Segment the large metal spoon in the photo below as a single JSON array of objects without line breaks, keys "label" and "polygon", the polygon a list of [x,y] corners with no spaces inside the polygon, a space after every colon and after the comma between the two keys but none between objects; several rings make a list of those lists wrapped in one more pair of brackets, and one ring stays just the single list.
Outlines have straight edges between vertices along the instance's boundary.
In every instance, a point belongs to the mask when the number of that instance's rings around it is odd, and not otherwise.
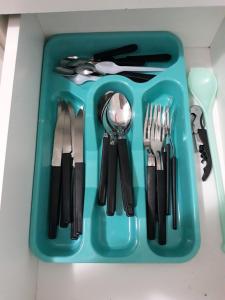
[{"label": "large metal spoon", "polygon": [[[114,93],[111,97],[105,110],[107,115],[108,124],[117,135],[117,143],[119,158],[120,173],[121,181],[121,185],[123,200],[124,209],[126,212],[127,216],[134,216],[134,199],[133,194],[132,175],[130,163],[129,159],[129,155],[126,137],[126,134],[130,127],[131,122],[132,118],[132,112],[130,104],[127,99],[123,94],[119,93]],[[114,162],[109,155],[109,171],[110,169],[110,163],[113,167]]]}]

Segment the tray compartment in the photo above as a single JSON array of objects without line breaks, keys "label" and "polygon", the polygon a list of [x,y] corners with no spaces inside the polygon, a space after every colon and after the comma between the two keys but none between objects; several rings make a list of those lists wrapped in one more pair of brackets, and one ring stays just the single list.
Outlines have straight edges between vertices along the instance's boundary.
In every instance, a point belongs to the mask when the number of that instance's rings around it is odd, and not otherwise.
[{"label": "tray compartment", "polygon": [[175,80],[162,80],[150,89],[146,91],[143,97],[143,121],[147,103],[166,105],[169,105],[172,117],[172,139],[174,146],[177,159],[177,200],[178,226],[177,230],[172,230],[172,215],[167,217],[167,243],[165,246],[161,246],[155,241],[148,241],[150,249],[158,255],[167,257],[176,256],[184,256],[192,251],[196,241],[195,222],[195,214],[193,205],[189,201],[193,196],[193,190],[191,172],[192,174],[192,159],[190,145],[190,138],[188,134],[190,131],[190,124],[188,116],[187,118],[188,111],[186,111],[185,99],[183,94],[182,87]]},{"label": "tray compartment", "polygon": [[[38,215],[34,214],[33,219],[34,226],[36,226],[37,234],[30,237],[31,239],[35,239],[35,245],[37,245],[36,251],[40,252],[44,256],[49,257],[66,256],[70,256],[75,253],[80,249],[83,237],[77,240],[70,240],[70,228],[63,229],[58,227],[57,239],[53,240],[48,239],[47,235],[48,223],[48,212],[50,180],[50,175],[51,171],[50,166],[51,162],[52,150],[54,136],[55,124],[57,116],[57,103],[60,98],[62,98],[73,104],[74,102],[74,96],[66,86],[63,80],[60,85],[60,91],[56,92],[50,98],[46,99],[45,105],[41,109],[38,127],[39,127],[38,136],[39,144],[37,144],[37,155],[36,155],[41,162],[41,168],[35,170],[36,174],[35,175],[38,180],[37,185],[34,185],[33,193],[37,195],[39,201],[33,204],[32,209],[39,213]],[[75,109],[83,103],[82,99],[76,97],[76,104]]]},{"label": "tray compartment", "polygon": [[[129,253],[133,251],[137,242],[137,219],[135,216],[130,218],[127,217],[123,209],[121,189],[121,186],[119,178],[119,164],[118,162],[117,171],[117,188],[116,211],[114,216],[110,217],[106,215],[106,206],[102,207],[97,205],[98,189],[98,185],[97,183],[96,196],[96,200],[94,204],[93,211],[91,218],[91,223],[92,231],[91,238],[92,244],[96,252],[103,256],[114,257],[121,257],[129,255]],[[94,117],[95,126],[97,151],[98,155],[97,160],[98,160],[97,175],[99,179],[101,162],[102,144],[102,140],[104,129],[97,117],[97,110],[98,104],[104,94],[108,91],[121,92],[126,96],[132,108],[133,105],[133,90],[130,84],[130,80],[126,80],[126,78],[119,76],[110,76],[104,78],[104,82],[100,83],[92,90],[93,100],[89,102],[93,109],[90,114]],[[132,147],[133,133],[133,126],[134,120],[132,120],[132,124],[127,136],[127,141],[130,151]]]}]

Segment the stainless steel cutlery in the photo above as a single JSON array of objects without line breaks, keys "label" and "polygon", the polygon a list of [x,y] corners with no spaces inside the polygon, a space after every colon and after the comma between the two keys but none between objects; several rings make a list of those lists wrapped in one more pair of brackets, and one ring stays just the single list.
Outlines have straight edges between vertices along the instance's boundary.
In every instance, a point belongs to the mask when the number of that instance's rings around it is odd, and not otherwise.
[{"label": "stainless steel cutlery", "polygon": [[121,186],[124,210],[129,217],[134,215],[134,201],[132,179],[132,174],[127,144],[126,135],[130,127],[132,116],[131,106],[125,96],[119,93],[115,93],[110,91],[102,97],[99,103],[98,110],[99,119],[104,126],[105,132],[103,137],[102,158],[100,175],[98,205],[104,205],[107,201],[107,207],[106,211],[108,216],[113,216],[116,210],[116,192],[117,170],[117,156],[119,159],[119,163]]},{"label": "stainless steel cutlery", "polygon": [[110,74],[118,74],[129,78],[137,82],[144,82],[154,78],[157,74],[144,74],[144,72],[160,72],[165,70],[165,68],[152,66],[153,67],[146,66],[142,66],[147,62],[161,62],[161,63],[169,61],[171,59],[171,55],[164,53],[145,55],[138,55],[122,57],[120,56],[137,50],[138,46],[135,44],[132,44],[121,47],[104,51],[93,55],[93,57],[87,58],[80,58],[76,56],[71,56],[64,58],[60,60],[59,66],[56,66],[55,71],[67,77],[75,83],[79,85],[84,83],[88,81],[95,81],[105,75]]},{"label": "stainless steel cutlery", "polygon": [[48,237],[53,240],[57,235],[57,227],[65,228],[71,223],[71,239],[77,239],[82,232],[84,196],[84,169],[83,150],[84,118],[84,114],[81,108],[76,115],[72,107],[72,106],[64,101],[60,101],[58,105],[58,112],[54,138],[51,173],[49,215],[49,226]]},{"label": "stainless steel cutlery", "polygon": [[[172,183],[172,209],[173,227],[175,230],[177,226],[176,187],[176,159],[174,155],[174,146],[170,134],[170,126],[169,107],[164,107],[161,105],[148,104],[146,109],[144,125],[143,141],[147,154],[146,187],[147,191],[146,195],[146,206],[147,238],[153,241],[156,237],[156,229],[158,224],[158,241],[161,245],[166,244],[166,215],[169,214],[170,200],[171,195],[170,192],[171,181]],[[172,157],[170,156],[173,151]]]}]

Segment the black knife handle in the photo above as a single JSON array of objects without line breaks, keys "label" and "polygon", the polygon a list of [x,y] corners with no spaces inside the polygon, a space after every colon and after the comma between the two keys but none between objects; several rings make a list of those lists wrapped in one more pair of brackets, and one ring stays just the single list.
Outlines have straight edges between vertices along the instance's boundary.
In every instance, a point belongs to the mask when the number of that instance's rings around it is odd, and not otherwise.
[{"label": "black knife handle", "polygon": [[71,174],[72,162],[72,158],[70,153],[63,153],[62,156],[61,169],[62,167],[62,175],[61,179],[62,183],[61,182],[62,194],[61,212],[60,215],[60,227],[67,227],[68,225],[71,221]]},{"label": "black knife handle", "polygon": [[120,66],[144,66],[145,64],[145,60],[143,60],[132,58],[134,59],[129,59],[129,57],[115,58],[111,57],[113,58],[109,58],[109,60],[114,62],[115,63]]},{"label": "black knife handle", "polygon": [[146,213],[147,237],[150,241],[155,239],[156,229],[156,170],[155,166],[147,166],[147,190]]},{"label": "black knife handle", "polygon": [[131,44],[120,47],[108,50],[97,53],[93,55],[93,59],[98,61],[99,60],[105,60],[111,58],[111,57],[124,54],[136,51],[138,47],[137,44]]},{"label": "black knife handle", "polygon": [[171,55],[166,53],[162,53],[164,54],[157,54],[143,55],[127,56],[123,59],[132,60],[133,60],[141,62],[166,62],[170,60],[171,59]]},{"label": "black knife handle", "polygon": [[144,66],[148,61],[148,63],[155,62],[166,62],[170,60],[171,59],[171,55],[167,54],[160,54],[156,55],[146,55],[128,56],[120,58],[113,58],[109,59],[111,60],[115,63],[121,66]]},{"label": "black knife handle", "polygon": [[101,167],[100,174],[99,189],[98,200],[98,204],[102,206],[106,204],[106,200],[107,182],[108,162],[108,156],[109,140],[109,136],[104,136],[103,139],[102,148]]},{"label": "black knife handle", "polygon": [[77,239],[79,235],[83,233],[83,219],[84,199],[84,188],[85,168],[85,164],[82,162],[78,162],[80,163],[75,163],[75,167],[73,179],[73,187],[72,192],[73,190],[73,197],[72,195],[73,201],[72,200],[73,205],[73,220],[71,226],[71,239]]},{"label": "black knife handle", "polygon": [[131,165],[130,165],[128,148],[127,144],[127,140],[124,138],[119,138],[118,141],[118,146],[119,162],[120,172],[121,186],[122,194],[124,209],[128,217],[133,216],[134,216],[134,197],[133,193],[132,176]]},{"label": "black knife handle", "polygon": [[109,147],[108,166],[108,177],[107,196],[107,215],[109,216],[113,216],[115,212],[116,206],[116,189],[117,169],[117,143],[113,143],[113,145],[110,141]]},{"label": "black knife handle", "polygon": [[72,168],[71,185],[71,199],[72,197],[71,206],[71,221],[71,239],[78,239],[79,235],[77,231],[77,226],[76,209],[76,182],[75,167]]},{"label": "black knife handle", "polygon": [[157,170],[156,173],[156,179],[157,193],[158,221],[158,241],[160,245],[165,245],[166,243],[166,188],[165,171],[163,170]]},{"label": "black knife handle", "polygon": [[172,227],[173,229],[177,229],[177,204],[176,187],[176,176],[177,160],[175,156],[174,155],[171,159],[172,178]]},{"label": "black knife handle", "polygon": [[157,75],[152,74],[149,74],[134,72],[125,71],[123,72],[118,73],[118,75],[121,75],[126,77],[132,80],[140,83],[145,82],[155,77]]},{"label": "black knife handle", "polygon": [[206,165],[203,170],[204,172],[202,178],[203,181],[205,181],[208,177],[212,169],[212,162],[210,150],[207,133],[206,129],[202,128],[203,129],[199,129],[198,132],[200,138],[203,144],[203,146],[200,145],[199,150],[199,151],[201,154],[202,158],[202,162],[206,161]]},{"label": "black knife handle", "polygon": [[60,191],[61,171],[61,167],[59,166],[52,166],[51,169],[51,176],[50,189],[49,208],[49,219],[48,238],[51,239],[55,239],[57,234],[57,226],[59,222],[59,216],[60,196]]}]

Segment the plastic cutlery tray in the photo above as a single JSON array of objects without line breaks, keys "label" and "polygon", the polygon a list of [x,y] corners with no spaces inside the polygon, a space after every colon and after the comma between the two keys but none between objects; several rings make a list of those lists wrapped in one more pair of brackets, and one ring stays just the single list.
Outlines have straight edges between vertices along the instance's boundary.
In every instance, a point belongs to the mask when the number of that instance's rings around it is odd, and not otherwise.
[{"label": "plastic cutlery tray", "polygon": [[[122,32],[118,33],[65,34],[52,37],[45,45],[40,102],[35,166],[30,233],[30,246],[33,253],[44,261],[63,263],[86,262],[137,262],[143,263],[184,262],[193,257],[199,248],[200,240],[199,223],[193,150],[184,59],[182,46],[178,38],[169,32]],[[58,229],[58,234],[56,240],[49,240],[47,236],[50,170],[53,140],[57,111],[57,101],[61,97],[72,103],[75,109],[84,105],[85,113],[85,183],[84,228],[83,235],[77,240],[70,240],[70,229]],[[148,241],[146,231],[145,184],[145,173],[146,159],[143,144],[143,129],[144,117],[147,103],[171,104],[174,112],[173,121],[173,140],[175,145],[177,160],[177,191],[178,213],[178,229],[173,231],[171,216],[167,217],[167,244],[161,247],[157,241]],[[122,204],[120,182],[117,183],[117,197],[118,201],[116,214],[112,217],[106,216],[105,208],[97,205],[97,192],[100,166],[103,129],[97,118],[97,104],[103,94],[110,90],[121,92],[127,97],[132,106],[133,118],[131,129],[128,134],[128,138],[131,154],[135,200],[135,216],[130,218],[126,216],[122,208]],[[157,63],[153,65],[168,67],[165,71],[146,83],[136,83],[124,77],[116,75],[106,76],[95,82],[88,82],[81,86],[76,85],[62,76],[52,72],[60,59],[69,55],[89,56],[102,50],[118,47],[129,43],[137,43],[139,47],[137,54],[168,53],[172,55],[172,61],[165,63]]]}]

